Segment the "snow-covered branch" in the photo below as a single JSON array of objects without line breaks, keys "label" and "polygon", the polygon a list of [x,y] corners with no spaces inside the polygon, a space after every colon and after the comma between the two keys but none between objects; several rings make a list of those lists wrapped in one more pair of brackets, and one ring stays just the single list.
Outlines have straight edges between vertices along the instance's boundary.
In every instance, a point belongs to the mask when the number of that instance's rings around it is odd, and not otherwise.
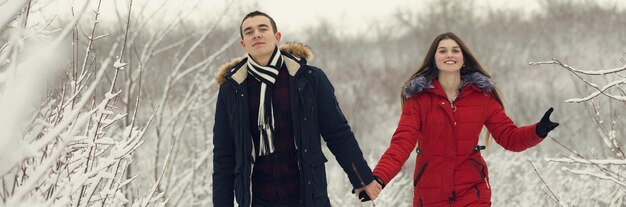
[{"label": "snow-covered branch", "polygon": [[608,180],[613,182],[621,186],[625,186],[626,188],[626,181],[625,183],[624,179],[620,179],[612,176],[609,176],[597,173],[598,172],[593,172],[589,170],[576,170],[565,167],[563,167],[562,170],[570,172],[576,174],[581,175],[585,175],[594,177],[599,178],[604,180]]},{"label": "snow-covered branch", "polygon": [[[131,126],[120,124],[121,120],[127,117],[128,113],[117,113],[114,104],[123,90],[116,89],[115,84],[118,80],[115,76],[104,93],[98,91],[105,87],[102,78],[107,74],[118,71],[126,65],[118,58],[112,63],[119,44],[124,38],[120,38],[112,44],[109,53],[94,53],[92,47],[97,41],[106,40],[107,35],[93,38],[98,22],[99,6],[96,10],[91,35],[85,37],[88,43],[84,49],[85,55],[81,62],[75,57],[70,63],[49,61],[49,59],[65,60],[63,56],[57,55],[68,51],[56,45],[79,45],[77,31],[73,29],[90,1],[85,1],[84,6],[58,37],[48,41],[38,53],[30,54],[20,48],[32,47],[20,41],[24,24],[16,24],[13,29],[8,30],[9,35],[16,37],[6,44],[11,45],[22,45],[10,50],[3,50],[0,56],[12,59],[5,67],[11,70],[28,71],[7,74],[18,77],[7,77],[4,90],[11,89],[10,93],[0,93],[0,102],[2,110],[12,110],[2,122],[11,124],[2,127],[11,127],[0,138],[2,150],[0,150],[0,176],[5,187],[0,188],[1,206],[120,206],[129,203],[119,189],[136,179],[126,179],[121,170],[132,162],[132,156],[143,143],[143,138],[148,127],[155,116],[154,112],[140,129],[134,127],[136,114],[133,114]],[[66,80],[39,80],[31,77],[58,77],[52,69],[64,70]],[[40,96],[46,88],[53,88],[41,99],[15,99],[20,93],[34,97]],[[67,42],[68,31],[75,31],[71,42]],[[43,101],[35,108],[30,102]],[[29,88],[17,84],[32,84]],[[74,52],[78,51],[79,47],[73,47]],[[72,89],[66,93],[67,85]],[[9,106],[20,106],[19,110]],[[96,62],[100,67],[92,67]],[[153,204],[162,205],[161,201]],[[22,90],[12,90],[18,87]],[[76,66],[81,67],[79,72]]]},{"label": "snow-covered branch", "polygon": [[583,70],[577,69],[573,67],[563,63],[557,59],[552,57],[552,61],[550,61],[530,62],[529,65],[536,66],[543,65],[547,65],[554,64],[559,65],[564,68],[570,71],[586,75],[598,75],[603,76],[601,75],[615,74],[619,72],[626,71],[626,63],[624,66],[616,68],[611,69],[591,70]]},{"label": "snow-covered branch", "polygon": [[626,102],[626,96],[622,95],[617,95],[608,93],[607,90],[614,88],[620,89],[619,86],[626,83],[626,78],[623,77],[620,79],[615,80],[601,87],[596,84],[591,82],[583,77],[581,75],[599,76],[603,76],[608,77],[608,75],[616,74],[619,75],[618,73],[626,70],[626,65],[618,68],[602,70],[593,71],[587,70],[580,70],[568,65],[563,63],[554,57],[552,61],[531,62],[528,64],[532,66],[547,65],[558,65],[567,70],[576,76],[588,86],[596,90],[596,91],[582,98],[576,98],[568,99],[564,102],[571,103],[579,103],[588,101],[602,94],[608,97],[622,102]]},{"label": "snow-covered branch", "polygon": [[566,156],[566,158],[547,158],[545,159],[546,161],[563,163],[578,164],[583,164],[604,165],[626,165],[626,160],[618,159],[585,159]]}]

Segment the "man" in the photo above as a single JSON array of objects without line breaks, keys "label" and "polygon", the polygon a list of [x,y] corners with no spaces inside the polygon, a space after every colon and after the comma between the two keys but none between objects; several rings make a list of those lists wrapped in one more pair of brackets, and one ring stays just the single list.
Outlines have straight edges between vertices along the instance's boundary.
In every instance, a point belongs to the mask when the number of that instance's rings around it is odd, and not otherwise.
[{"label": "man", "polygon": [[375,182],[370,169],[365,160],[352,131],[341,111],[334,94],[334,88],[321,69],[307,64],[313,57],[312,51],[302,44],[292,43],[282,46],[280,50],[277,46],[281,38],[273,18],[262,12],[257,11],[247,14],[240,25],[241,45],[248,54],[232,60],[221,67],[215,77],[220,88],[216,105],[213,145],[214,143],[213,202],[214,206],[233,206],[233,196],[240,206],[302,206],[309,207],[330,206],[327,190],[327,184],[324,164],[327,160],[322,152],[320,140],[321,135],[345,172],[354,188],[359,192],[363,190],[373,199],[381,189],[362,188],[367,184]]}]

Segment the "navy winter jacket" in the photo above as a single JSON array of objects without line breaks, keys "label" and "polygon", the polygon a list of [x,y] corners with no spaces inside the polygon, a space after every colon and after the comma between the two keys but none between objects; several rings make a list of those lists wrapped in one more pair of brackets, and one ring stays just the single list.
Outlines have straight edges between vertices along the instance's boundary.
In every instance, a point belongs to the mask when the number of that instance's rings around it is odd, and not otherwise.
[{"label": "navy winter jacket", "polygon": [[[289,91],[295,140],[297,147],[297,160],[300,168],[301,198],[301,203],[306,207],[330,206],[327,190],[326,174],[324,165],[327,160],[322,152],[320,135],[324,139],[327,145],[347,175],[354,188],[359,188],[373,180],[373,176],[370,168],[367,164],[352,131],[340,109],[334,93],[334,88],[325,74],[322,70],[306,63],[313,56],[310,48],[298,43],[291,43],[281,46],[281,51],[290,76],[289,85]],[[251,184],[251,177],[255,157],[249,128],[248,97],[246,84],[247,70],[246,57],[239,57],[223,65],[219,70],[216,76],[216,81],[220,87],[216,105],[213,142],[213,206],[234,206],[233,197],[240,206],[250,206],[252,197]]]}]

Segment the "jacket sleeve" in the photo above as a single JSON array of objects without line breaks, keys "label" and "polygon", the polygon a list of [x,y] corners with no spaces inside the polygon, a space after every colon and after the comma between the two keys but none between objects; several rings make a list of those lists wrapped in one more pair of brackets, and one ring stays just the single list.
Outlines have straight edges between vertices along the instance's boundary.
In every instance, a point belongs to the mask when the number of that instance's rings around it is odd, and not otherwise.
[{"label": "jacket sleeve", "polygon": [[494,138],[497,143],[507,150],[517,152],[519,152],[534,146],[544,140],[536,135],[536,123],[532,125],[517,127],[511,119],[505,114],[504,109],[495,98],[491,98],[486,109],[487,117],[485,125]]},{"label": "jacket sleeve", "polygon": [[215,110],[215,118],[213,132],[213,169],[212,180],[213,194],[212,200],[214,206],[234,206],[234,198],[233,185],[235,177],[234,176],[235,157],[234,140],[232,133],[231,133],[223,95],[226,92],[220,89]]},{"label": "jacket sleeve", "polygon": [[381,157],[373,172],[375,176],[381,179],[386,185],[397,175],[415,147],[419,136],[421,127],[419,105],[415,96],[406,100],[397,128],[392,137],[390,145]]},{"label": "jacket sleeve", "polygon": [[318,111],[320,132],[330,150],[334,155],[348,177],[351,183],[354,188],[359,188],[373,181],[373,176],[370,168],[364,158],[363,154],[351,129],[339,106],[334,92],[334,88],[326,75],[319,69],[315,69],[320,75],[319,79],[320,83],[318,93]]}]

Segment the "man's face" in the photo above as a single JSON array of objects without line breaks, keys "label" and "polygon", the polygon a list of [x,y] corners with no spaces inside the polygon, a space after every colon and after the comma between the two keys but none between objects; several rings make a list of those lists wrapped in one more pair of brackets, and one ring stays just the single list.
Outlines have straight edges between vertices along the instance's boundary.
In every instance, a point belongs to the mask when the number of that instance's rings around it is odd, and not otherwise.
[{"label": "man's face", "polygon": [[[269,58],[281,37],[281,33],[273,31],[269,18],[262,16],[254,16],[247,19],[243,21],[242,26],[243,39],[239,41],[243,48],[256,60],[260,59]],[[264,63],[258,63],[261,64],[266,64]]]}]

